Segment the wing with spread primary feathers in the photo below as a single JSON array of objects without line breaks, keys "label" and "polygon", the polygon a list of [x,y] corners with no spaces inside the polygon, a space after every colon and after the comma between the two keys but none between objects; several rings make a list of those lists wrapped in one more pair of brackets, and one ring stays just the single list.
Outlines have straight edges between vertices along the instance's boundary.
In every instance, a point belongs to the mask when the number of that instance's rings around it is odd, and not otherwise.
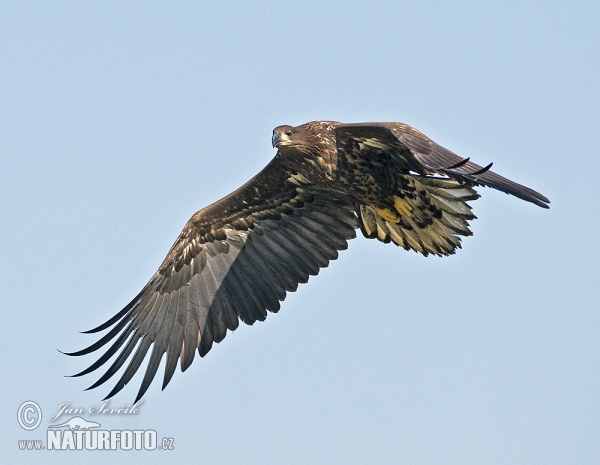
[{"label": "wing with spread primary feathers", "polygon": [[490,187],[533,203],[544,208],[548,208],[549,199],[536,191],[512,181],[490,171],[491,164],[484,167],[472,162],[467,158],[463,158],[434,142],[417,130],[408,125],[401,123],[357,123],[355,124],[339,124],[336,128],[336,135],[338,139],[338,144],[343,144],[345,139],[354,139],[371,146],[380,148],[396,156],[398,162],[402,163],[406,169],[421,174],[432,174],[436,173],[475,186],[480,185]]},{"label": "wing with spread primary feathers", "polygon": [[105,336],[87,348],[68,355],[85,355],[108,345],[106,352],[88,368],[73,376],[80,376],[96,370],[118,353],[111,366],[89,389],[102,385],[126,364],[124,371],[107,398],[114,396],[130,381],[150,350],[150,357],[136,401],[143,396],[157,372],[162,357],[166,352],[166,363],[162,389],[169,383],[179,361],[183,372],[192,364],[196,349],[202,357],[210,350],[213,343],[222,341],[227,331],[237,329],[240,320],[251,325],[257,320],[265,320],[268,311],[277,312],[287,293],[294,290],[337,257],[338,251],[347,248],[347,240],[355,237],[358,222],[351,200],[340,194],[305,189],[287,180],[287,174],[275,158],[262,172],[235,192],[195,214],[187,224],[160,267],[140,293],[117,315],[88,333],[94,333],[111,328]]}]

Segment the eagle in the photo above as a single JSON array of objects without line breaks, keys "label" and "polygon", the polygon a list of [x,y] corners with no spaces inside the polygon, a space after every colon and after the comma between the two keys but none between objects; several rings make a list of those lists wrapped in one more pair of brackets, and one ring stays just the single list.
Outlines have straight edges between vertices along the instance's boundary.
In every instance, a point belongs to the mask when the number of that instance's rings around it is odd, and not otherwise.
[{"label": "eagle", "polygon": [[111,398],[128,384],[151,350],[136,402],[143,396],[154,378],[165,353],[166,359],[162,389],[169,383],[179,362],[182,372],[191,365],[196,352],[203,357],[242,321],[248,325],[265,320],[268,312],[278,312],[287,292],[292,292],[336,258],[359,228],[365,237],[396,245],[423,255],[449,256],[461,247],[461,236],[470,236],[469,221],[475,219],[469,203],[479,197],[474,186],[490,187],[548,209],[550,201],[540,193],[490,171],[492,164],[483,167],[444,148],[411,126],[401,123],[363,123],[347,124],[331,121],[314,121],[296,127],[285,125],[274,128],[271,145],[278,150],[268,165],[252,179],[230,194],[194,214],[185,226],[157,271],[137,296],[111,319],[86,333],[108,332],[88,347],[67,355],[82,356],[106,347],[105,351],[91,366],[72,376],[82,376],[97,370],[118,353],[106,371],[88,390],[102,385],[128,364],[105,399]]}]

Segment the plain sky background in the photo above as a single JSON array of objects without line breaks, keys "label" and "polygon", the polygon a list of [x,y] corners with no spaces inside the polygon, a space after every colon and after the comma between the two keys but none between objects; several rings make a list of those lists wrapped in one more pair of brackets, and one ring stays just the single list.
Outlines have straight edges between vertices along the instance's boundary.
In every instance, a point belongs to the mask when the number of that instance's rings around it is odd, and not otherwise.
[{"label": "plain sky background", "polygon": [[[597,1],[407,2],[390,1],[216,2],[5,2],[0,3],[0,271],[2,367],[1,454],[5,463],[164,463],[165,459],[188,463],[393,464],[600,464],[600,223],[597,167],[600,120],[600,5]],[[85,392],[99,375],[75,379],[63,377],[87,367],[95,358],[68,358],[56,350],[77,351],[97,338],[77,333],[104,322],[132,299],[154,272],[191,214],[234,190],[264,167],[272,157],[271,130],[279,124],[297,125],[317,118],[344,121],[400,121],[411,124],[444,146],[483,165],[493,161],[495,171],[541,192],[552,200],[550,211],[485,188],[473,207],[477,218],[458,255],[429,258],[359,237],[330,266],[286,298],[281,311],[252,327],[242,326],[182,375],[179,369],[164,393],[155,379],[137,415],[95,419],[108,429],[155,429],[160,437],[174,437],[175,450],[167,452],[19,452],[17,439],[44,439],[49,418],[62,402],[85,408],[99,405],[113,384]],[[29,433],[16,422],[17,407],[26,400],[38,401],[44,412],[41,428]],[[133,401],[141,380],[139,375],[109,404],[115,408]]]}]

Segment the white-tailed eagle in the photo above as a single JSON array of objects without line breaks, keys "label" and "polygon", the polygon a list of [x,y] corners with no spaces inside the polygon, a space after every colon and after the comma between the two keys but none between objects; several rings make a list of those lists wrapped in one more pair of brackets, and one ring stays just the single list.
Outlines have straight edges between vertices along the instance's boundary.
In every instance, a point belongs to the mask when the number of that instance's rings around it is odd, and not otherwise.
[{"label": "white-tailed eagle", "polygon": [[272,142],[278,151],[272,161],[257,175],[237,190],[193,215],[175,242],[161,266],[142,290],[126,307],[106,322],[87,333],[111,329],[93,345],[68,355],[85,355],[107,346],[106,352],[88,368],[73,376],[80,376],[97,370],[116,354],[112,364],[90,389],[103,384],[122,367],[126,367],[107,398],[114,396],[129,382],[150,350],[150,356],[136,401],[143,396],[154,377],[164,354],[167,358],[162,389],[169,383],[179,361],[183,372],[189,367],[197,350],[201,358],[242,321],[249,325],[265,319],[268,311],[277,312],[288,291],[292,292],[336,258],[360,228],[365,237],[392,243],[425,255],[450,255],[461,247],[460,236],[471,235],[467,222],[475,218],[467,202],[479,198],[473,186],[488,186],[548,209],[549,200],[539,193],[490,171],[491,165],[482,167],[440,146],[412,127],[401,123],[367,123],[349,124],[327,121],[315,121],[297,127],[281,126],[274,130]]}]

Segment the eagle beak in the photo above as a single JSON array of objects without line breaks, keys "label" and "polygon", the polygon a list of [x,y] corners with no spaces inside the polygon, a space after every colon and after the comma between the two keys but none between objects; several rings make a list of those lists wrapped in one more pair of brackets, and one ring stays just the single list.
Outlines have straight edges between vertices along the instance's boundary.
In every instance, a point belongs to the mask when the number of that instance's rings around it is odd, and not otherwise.
[{"label": "eagle beak", "polygon": [[272,145],[274,148],[278,146],[281,141],[281,135],[279,131],[275,131],[273,132],[272,141]]}]

